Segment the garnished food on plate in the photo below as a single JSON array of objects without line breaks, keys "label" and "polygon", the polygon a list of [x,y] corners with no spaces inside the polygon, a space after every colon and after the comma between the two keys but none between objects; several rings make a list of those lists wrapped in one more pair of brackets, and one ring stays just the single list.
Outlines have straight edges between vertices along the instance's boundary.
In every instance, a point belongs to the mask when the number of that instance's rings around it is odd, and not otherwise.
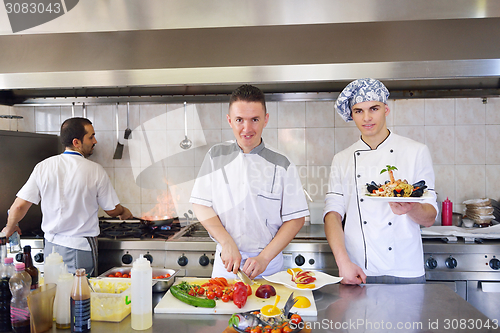
[{"label": "garnished food on plate", "polygon": [[303,289],[311,289],[315,288],[315,284],[312,282],[316,281],[316,278],[314,272],[310,271],[303,271],[302,269],[298,268],[291,268],[287,270],[287,272],[292,275],[291,280],[296,283],[297,287]]},{"label": "garnished food on plate", "polygon": [[385,172],[389,173],[390,180],[382,185],[378,184],[373,181],[369,184],[366,184],[368,193],[369,196],[391,197],[421,197],[424,193],[424,191],[427,187],[424,180],[422,180],[414,184],[408,184],[407,180],[400,180],[402,179],[395,180],[394,176],[393,171],[398,169],[394,166],[387,165],[385,169],[381,170],[381,174]]}]

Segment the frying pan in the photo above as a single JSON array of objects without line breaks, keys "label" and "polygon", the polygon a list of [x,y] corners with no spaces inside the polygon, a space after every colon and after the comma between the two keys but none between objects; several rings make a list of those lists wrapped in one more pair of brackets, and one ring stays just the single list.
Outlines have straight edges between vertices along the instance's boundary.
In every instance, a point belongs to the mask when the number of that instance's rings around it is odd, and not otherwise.
[{"label": "frying pan", "polygon": [[140,218],[135,218],[139,220],[140,220],[141,224],[145,225],[146,226],[159,226],[157,227],[164,226],[170,226],[174,221],[178,221],[178,217],[169,218],[168,216],[151,216],[146,219]]}]

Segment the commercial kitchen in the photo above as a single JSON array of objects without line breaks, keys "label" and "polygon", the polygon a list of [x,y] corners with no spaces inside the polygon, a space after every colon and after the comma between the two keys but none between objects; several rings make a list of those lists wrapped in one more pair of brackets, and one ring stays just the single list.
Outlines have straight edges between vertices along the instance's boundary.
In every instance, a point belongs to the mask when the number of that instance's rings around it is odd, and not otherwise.
[{"label": "commercial kitchen", "polygon": [[[186,277],[209,278],[215,253],[215,243],[194,216],[189,200],[193,184],[207,150],[214,144],[234,138],[226,119],[229,95],[239,84],[253,83],[265,92],[270,120],[262,135],[266,144],[285,153],[296,164],[307,196],[311,214],[302,230],[284,250],[285,268],[297,267],[338,276],[338,269],[324,233],[322,213],[332,157],[358,140],[359,133],[353,123],[345,123],[334,111],[334,102],[346,83],[358,78],[373,77],[383,81],[390,91],[388,127],[391,131],[426,144],[432,155],[439,207],[447,198],[453,202],[453,212],[464,214],[466,200],[482,198],[500,200],[500,50],[500,4],[486,0],[398,1],[277,1],[154,1],[110,0],[104,3],[78,2],[60,18],[14,33],[6,12],[0,9],[0,186],[0,220],[7,220],[7,210],[37,162],[62,151],[58,138],[60,123],[71,116],[86,116],[93,122],[98,143],[90,159],[102,165],[109,175],[121,201],[136,217],[165,216],[172,224],[142,229],[138,220],[122,221],[110,219],[100,210],[99,275],[117,267],[130,267],[141,253],[150,260],[152,266],[177,270],[175,279]],[[500,234],[457,235],[441,230],[441,234],[423,233],[426,285],[382,285],[350,286],[333,283],[312,292],[317,313],[305,318],[313,331],[429,331],[495,331],[495,327],[482,325],[499,319],[500,291]],[[197,313],[179,314],[167,313],[157,308],[150,331],[221,332],[226,329],[230,315]],[[43,237],[39,207],[33,207],[21,223],[23,245],[31,245],[36,266],[43,272]],[[92,331],[131,332],[129,316],[119,323],[92,321]],[[154,306],[161,306],[165,292],[153,293]],[[192,144],[185,150],[180,143],[188,138]],[[129,138],[123,137],[127,128],[131,130]],[[434,226],[442,225],[439,214]],[[124,150],[116,157],[119,145]]]}]

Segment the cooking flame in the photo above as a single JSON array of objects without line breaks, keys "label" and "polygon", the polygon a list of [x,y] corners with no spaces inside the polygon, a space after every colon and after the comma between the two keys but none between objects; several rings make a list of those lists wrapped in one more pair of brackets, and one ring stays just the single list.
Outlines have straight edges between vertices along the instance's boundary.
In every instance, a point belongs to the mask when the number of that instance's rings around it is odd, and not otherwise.
[{"label": "cooking flame", "polygon": [[[176,212],[174,199],[171,193],[168,189],[163,191],[160,195],[157,196],[157,204],[149,211],[142,214],[142,219],[149,220],[154,221],[152,220],[167,219],[172,218],[177,216],[177,212]],[[167,184],[168,186],[168,182],[164,180]]]}]

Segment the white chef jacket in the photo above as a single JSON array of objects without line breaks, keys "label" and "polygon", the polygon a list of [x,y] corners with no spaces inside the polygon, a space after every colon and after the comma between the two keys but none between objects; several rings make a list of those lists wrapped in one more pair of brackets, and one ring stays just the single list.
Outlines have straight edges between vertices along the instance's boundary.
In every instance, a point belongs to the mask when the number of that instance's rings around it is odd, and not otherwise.
[{"label": "white chef jacket", "polygon": [[309,212],[296,166],[285,156],[266,147],[263,142],[249,153],[244,153],[234,140],[213,146],[207,154],[194,185],[190,200],[191,203],[212,207],[219,217],[222,224],[235,242],[241,253],[258,254],[269,244],[283,223],[290,220],[308,216]]},{"label": "white chef jacket", "polygon": [[390,178],[387,172],[380,174],[380,171],[388,165],[396,166],[398,170],[393,171],[395,179],[406,179],[410,185],[424,179],[431,197],[422,202],[431,204],[438,211],[434,186],[435,180],[430,153],[426,145],[392,133],[375,149],[372,149],[361,139],[350,147],[335,155],[333,159],[328,192],[326,196],[324,215],[333,210],[342,216],[346,215],[344,231],[346,249],[351,261],[363,269],[366,275],[371,276],[389,275],[400,277],[416,277],[424,275],[423,250],[419,225],[411,220],[407,215],[394,215],[388,203],[364,197],[366,190],[366,184],[372,181],[382,184]]},{"label": "white chef jacket", "polygon": [[102,166],[85,158],[79,153],[72,151],[48,158],[36,165],[27,182],[17,194],[17,197],[38,205],[41,200],[42,220],[42,228],[45,238],[52,243],[70,248],[91,251],[90,245],[85,237],[94,237],[99,235],[98,209],[100,205],[104,210],[113,210],[119,204],[119,200],[107,174]]}]

